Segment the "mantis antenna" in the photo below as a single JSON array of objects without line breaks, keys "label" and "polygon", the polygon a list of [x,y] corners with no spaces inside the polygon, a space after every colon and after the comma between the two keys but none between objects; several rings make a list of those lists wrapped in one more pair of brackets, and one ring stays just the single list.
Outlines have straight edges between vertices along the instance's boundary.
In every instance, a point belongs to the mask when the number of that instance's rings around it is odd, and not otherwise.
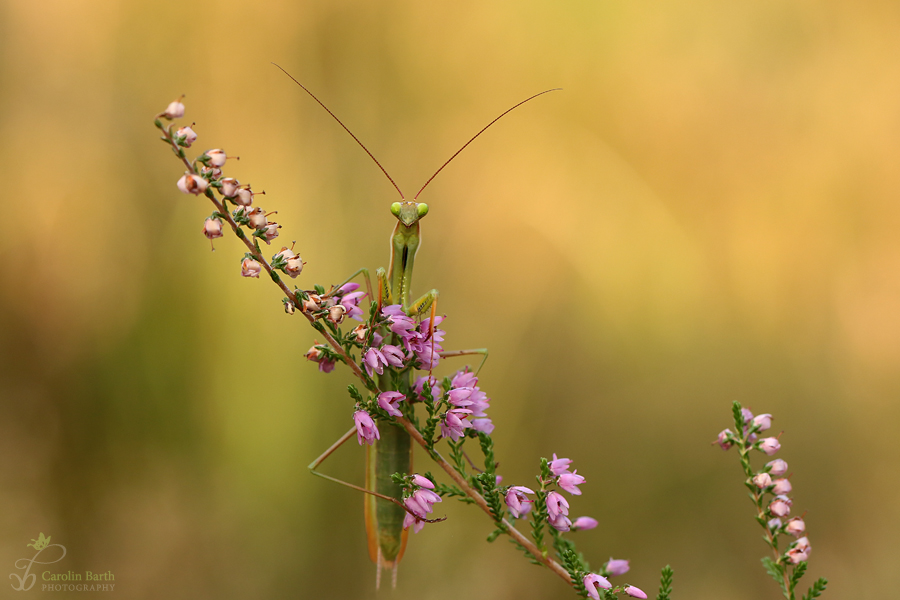
[{"label": "mantis antenna", "polygon": [[308,89],[301,83],[283,68],[279,65],[273,62],[272,64],[278,68],[299,86],[308,94],[338,122],[341,126],[363,149],[382,171],[401,196],[401,199],[404,199],[404,195],[398,186],[385,169],[369,150],[365,146],[333,112]]},{"label": "mantis antenna", "polygon": [[470,139],[455,153],[430,177],[416,194],[414,200],[418,197],[425,188],[437,175],[445,167],[473,141],[487,129],[501,118],[516,108],[537,97],[550,92],[560,90],[563,88],[553,88],[534,95],[518,103],[505,111],[489,123]]}]

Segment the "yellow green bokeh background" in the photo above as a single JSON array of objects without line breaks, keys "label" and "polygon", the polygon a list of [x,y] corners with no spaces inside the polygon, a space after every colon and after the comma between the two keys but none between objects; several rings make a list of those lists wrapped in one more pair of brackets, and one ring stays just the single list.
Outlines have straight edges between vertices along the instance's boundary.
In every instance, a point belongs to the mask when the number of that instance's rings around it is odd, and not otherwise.
[{"label": "yellow green bokeh background", "polygon": [[[490,396],[504,483],[531,483],[539,456],[570,456],[587,480],[571,511],[599,518],[600,528],[577,535],[579,546],[596,566],[612,555],[633,561],[627,580],[655,594],[660,566],[675,566],[676,598],[745,600],[780,597],[758,562],[765,552],[735,457],[708,444],[729,423],[732,400],[773,415],[793,474],[795,513],[806,513],[813,550],[809,580],[824,575],[833,582],[825,598],[888,597],[899,587],[900,477],[896,433],[900,415],[900,8],[896,2],[687,1],[237,2],[5,0],[0,6],[0,130],[5,230],[0,239],[0,568],[10,571],[40,531],[67,547],[66,569],[115,573],[117,599],[372,598],[375,575],[366,553],[360,495],[309,476],[305,465],[351,425],[346,371],[323,376],[302,358],[315,337],[303,319],[285,316],[274,285],[238,277],[241,248],[234,238],[218,240],[214,254],[199,229],[212,207],[175,189],[182,170],[154,133],[152,117],[182,92],[200,138],[194,149],[221,147],[242,158],[225,170],[266,193],[257,203],[277,212],[284,232],[308,262],[299,285],[334,284],[359,267],[386,266],[394,190],[352,140],[269,61],[279,62],[318,94],[362,139],[409,195],[476,130],[507,107],[541,89],[563,87],[507,116],[455,160],[421,197],[430,204],[414,286],[440,289],[449,348],[490,347],[481,383]],[[398,598],[573,598],[554,575],[530,565],[504,540],[488,545],[489,521],[468,506],[444,502],[447,521],[411,538],[396,591],[377,595]],[[325,464],[327,472],[360,482],[364,454],[354,443]]]}]

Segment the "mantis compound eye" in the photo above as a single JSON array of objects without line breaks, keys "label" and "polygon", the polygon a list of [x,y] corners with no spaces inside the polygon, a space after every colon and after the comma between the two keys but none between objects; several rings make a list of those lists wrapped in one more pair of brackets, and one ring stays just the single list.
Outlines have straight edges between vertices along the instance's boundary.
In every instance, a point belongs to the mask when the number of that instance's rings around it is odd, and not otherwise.
[{"label": "mantis compound eye", "polygon": [[390,208],[391,212],[395,217],[399,217],[401,212],[401,203],[397,202],[393,203],[392,203]]},{"label": "mantis compound eye", "polygon": [[421,218],[427,215],[429,208],[427,204],[423,203],[419,203],[417,206],[417,213],[419,218]]}]

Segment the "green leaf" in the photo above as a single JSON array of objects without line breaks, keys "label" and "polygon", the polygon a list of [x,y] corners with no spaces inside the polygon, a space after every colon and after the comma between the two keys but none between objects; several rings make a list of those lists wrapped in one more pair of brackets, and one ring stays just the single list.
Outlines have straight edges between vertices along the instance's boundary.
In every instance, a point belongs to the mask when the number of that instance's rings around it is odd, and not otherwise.
[{"label": "green leaf", "polygon": [[779,585],[785,592],[784,587],[783,572],[783,568],[772,559],[768,557],[763,557],[761,561],[767,572]]},{"label": "green leaf", "polygon": [[657,596],[656,600],[670,600],[670,595],[672,592],[672,585],[674,572],[670,565],[666,565],[661,572],[661,580],[659,593]]},{"label": "green leaf", "polygon": [[819,578],[811,587],[806,595],[803,596],[803,600],[812,600],[819,597],[825,590],[827,586],[827,579],[823,578]]},{"label": "green leaf", "polygon": [[491,543],[495,541],[504,531],[500,529],[495,529],[487,538],[487,542]]},{"label": "green leaf", "polygon": [[807,562],[803,561],[796,565],[790,578],[790,582],[791,590],[793,590],[799,581],[805,573],[807,569]]}]

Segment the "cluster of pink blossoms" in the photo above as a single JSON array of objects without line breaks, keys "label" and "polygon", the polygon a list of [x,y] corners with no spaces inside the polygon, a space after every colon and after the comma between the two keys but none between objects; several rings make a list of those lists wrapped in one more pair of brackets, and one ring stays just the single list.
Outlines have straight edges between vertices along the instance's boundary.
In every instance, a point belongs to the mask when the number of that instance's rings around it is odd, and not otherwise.
[{"label": "cluster of pink blossoms", "polygon": [[405,488],[403,504],[409,509],[404,518],[403,529],[407,529],[412,525],[414,533],[421,531],[427,521],[427,515],[433,511],[433,505],[442,502],[442,498],[434,492],[435,486],[428,478],[415,473],[409,478],[410,482]]},{"label": "cluster of pink blossoms", "polygon": [[445,318],[441,316],[435,317],[433,327],[430,318],[419,322],[408,316],[403,310],[400,304],[382,307],[381,314],[390,331],[398,338],[401,345],[385,344],[382,336],[376,332],[373,332],[371,346],[363,353],[363,364],[370,378],[375,374],[382,375],[385,367],[400,369],[412,366],[418,369],[430,371],[437,367],[440,359],[439,353],[443,351],[441,344],[446,332],[437,327]]},{"label": "cluster of pink blossoms", "polygon": [[[755,489],[755,494],[761,505],[766,495],[772,496],[765,508],[765,513],[760,515],[766,517],[766,527],[773,540],[780,534],[787,534],[797,539],[789,545],[783,556],[790,563],[795,565],[808,560],[811,549],[808,539],[805,535],[806,525],[802,517],[795,517],[785,520],[791,513],[792,501],[789,495],[793,489],[789,479],[787,462],[779,458],[767,463],[762,470],[751,474],[750,482]],[[729,428],[720,432],[716,442],[726,451],[736,443],[750,447],[771,456],[780,450],[782,444],[774,437],[759,439],[757,434],[769,430],[773,419],[771,414],[754,415],[750,410],[743,408],[740,412],[744,422],[742,436],[737,436]]]}]

